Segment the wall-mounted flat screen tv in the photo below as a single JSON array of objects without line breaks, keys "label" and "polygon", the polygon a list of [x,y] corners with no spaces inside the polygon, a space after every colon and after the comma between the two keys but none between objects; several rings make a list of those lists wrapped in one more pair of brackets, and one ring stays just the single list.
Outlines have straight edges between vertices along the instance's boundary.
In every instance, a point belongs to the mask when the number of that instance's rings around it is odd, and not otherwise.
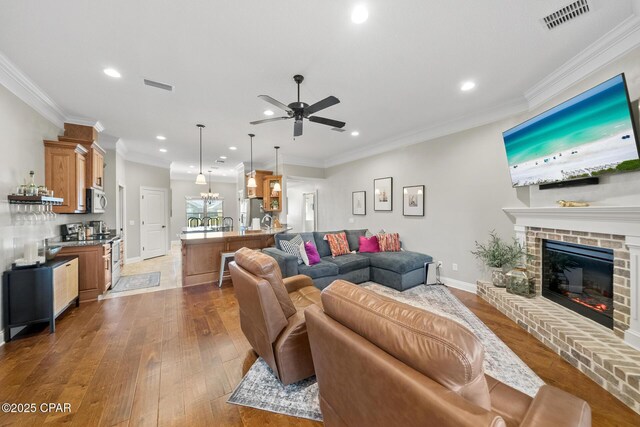
[{"label": "wall-mounted flat screen tv", "polygon": [[634,170],[640,170],[638,140],[633,120],[624,74],[620,74],[503,133],[504,142],[513,186],[523,186],[543,184],[601,175],[607,173]]}]

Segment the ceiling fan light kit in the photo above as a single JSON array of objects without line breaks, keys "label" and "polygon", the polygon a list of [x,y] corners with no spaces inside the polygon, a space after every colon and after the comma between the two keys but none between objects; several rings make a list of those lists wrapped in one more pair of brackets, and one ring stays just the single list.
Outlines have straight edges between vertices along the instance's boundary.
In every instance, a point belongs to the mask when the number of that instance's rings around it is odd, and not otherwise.
[{"label": "ceiling fan light kit", "polygon": [[297,85],[297,101],[287,105],[267,95],[259,95],[258,97],[286,112],[287,116],[278,117],[250,122],[250,124],[255,125],[275,121],[294,119],[294,128],[293,137],[301,136],[303,132],[303,120],[306,119],[312,122],[329,126],[340,129],[344,127],[347,123],[339,121],[312,115],[322,110],[339,103],[341,101],[334,96],[330,96],[314,104],[310,105],[300,101],[300,85],[305,78],[301,75],[295,75],[293,78]]},{"label": "ceiling fan light kit", "polygon": [[200,124],[195,125],[199,128],[200,140],[199,146],[200,154],[200,166],[199,173],[196,179],[195,183],[199,185],[205,185],[207,184],[206,179],[203,173],[202,172],[202,129],[206,126],[202,124]]}]

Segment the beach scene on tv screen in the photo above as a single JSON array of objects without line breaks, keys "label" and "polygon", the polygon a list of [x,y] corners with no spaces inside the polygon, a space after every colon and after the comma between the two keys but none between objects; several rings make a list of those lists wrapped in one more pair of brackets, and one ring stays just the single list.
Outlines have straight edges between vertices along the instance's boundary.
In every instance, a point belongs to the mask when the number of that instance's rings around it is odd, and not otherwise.
[{"label": "beach scene on tv screen", "polygon": [[639,169],[640,162],[623,76],[619,75],[503,133],[504,140],[513,186],[520,186],[541,184],[598,175],[605,173]]}]

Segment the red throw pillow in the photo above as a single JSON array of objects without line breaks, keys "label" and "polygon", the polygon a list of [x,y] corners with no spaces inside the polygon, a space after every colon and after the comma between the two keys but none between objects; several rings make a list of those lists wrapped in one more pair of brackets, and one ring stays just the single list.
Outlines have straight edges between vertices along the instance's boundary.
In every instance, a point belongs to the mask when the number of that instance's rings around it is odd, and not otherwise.
[{"label": "red throw pillow", "polygon": [[378,239],[375,235],[368,238],[364,236],[359,236],[359,252],[364,253],[375,253],[380,252],[379,241],[378,243]]},{"label": "red throw pillow", "polygon": [[387,233],[385,234],[378,234],[377,236],[380,249],[381,252],[399,252],[401,249],[399,235],[398,233]]},{"label": "red throw pillow", "polygon": [[326,235],[330,248],[333,257],[344,255],[350,253],[349,247],[345,231],[340,233]]}]

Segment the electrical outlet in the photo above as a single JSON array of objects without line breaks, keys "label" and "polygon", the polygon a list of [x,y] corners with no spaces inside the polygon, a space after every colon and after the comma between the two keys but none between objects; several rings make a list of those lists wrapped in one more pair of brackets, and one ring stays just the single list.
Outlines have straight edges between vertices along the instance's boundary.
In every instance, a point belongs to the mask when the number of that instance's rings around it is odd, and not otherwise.
[{"label": "electrical outlet", "polygon": [[454,271],[458,271],[458,265],[457,263],[453,263],[452,266],[452,270]]},{"label": "electrical outlet", "polygon": [[129,223],[130,226],[134,226],[135,225],[135,221],[134,220],[130,220]]},{"label": "electrical outlet", "polygon": [[355,223],[355,219],[352,217],[351,216],[348,220],[349,223],[351,224]]},{"label": "electrical outlet", "polygon": [[443,262],[442,261],[438,261],[437,263],[437,267],[439,268],[443,266]]}]

